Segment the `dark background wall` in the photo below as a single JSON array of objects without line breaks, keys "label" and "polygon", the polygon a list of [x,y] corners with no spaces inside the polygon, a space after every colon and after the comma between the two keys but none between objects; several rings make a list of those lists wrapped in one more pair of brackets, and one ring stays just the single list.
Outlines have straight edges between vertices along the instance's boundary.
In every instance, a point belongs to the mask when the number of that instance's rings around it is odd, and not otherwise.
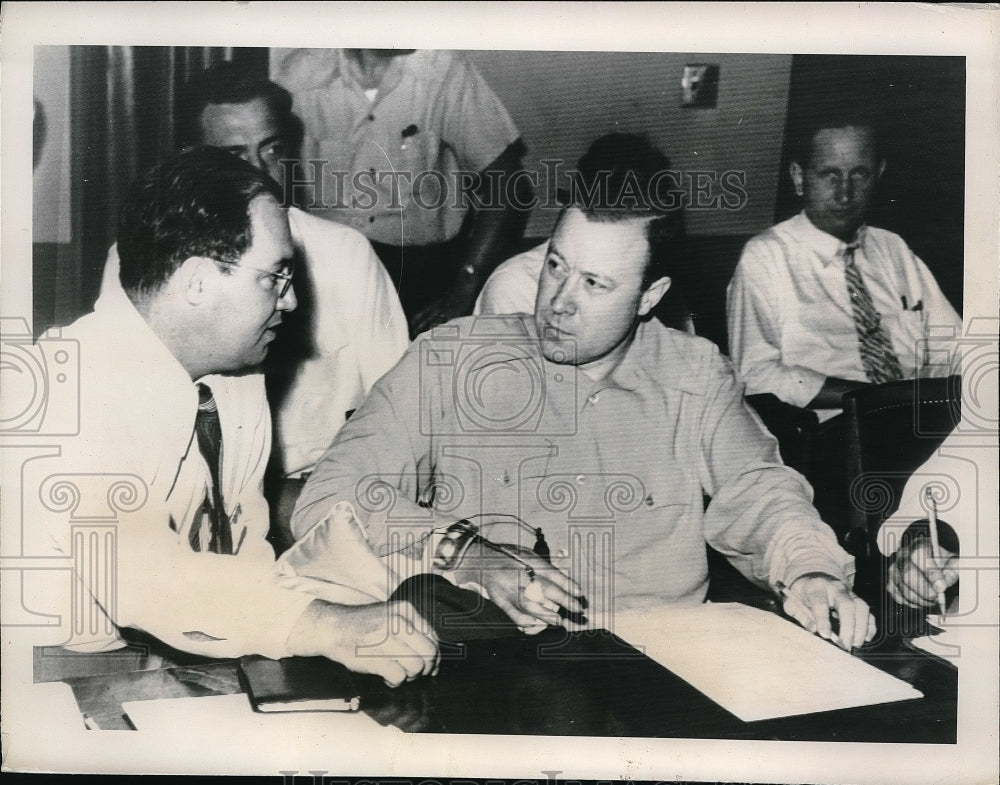
[{"label": "dark background wall", "polygon": [[[688,230],[697,234],[743,235],[761,231],[772,224],[792,59],[789,55],[695,53],[528,52],[468,51],[469,56],[503,101],[519,128],[528,147],[527,168],[542,171],[541,160],[559,158],[572,167],[594,139],[611,132],[644,133],[670,157],[673,168],[684,173],[738,171],[744,173],[747,200],[739,209],[701,209],[688,211]],[[685,64],[718,64],[720,77],[715,107],[682,107],[681,84]],[[528,234],[548,235],[557,215],[554,210],[535,212],[527,230]]]}]

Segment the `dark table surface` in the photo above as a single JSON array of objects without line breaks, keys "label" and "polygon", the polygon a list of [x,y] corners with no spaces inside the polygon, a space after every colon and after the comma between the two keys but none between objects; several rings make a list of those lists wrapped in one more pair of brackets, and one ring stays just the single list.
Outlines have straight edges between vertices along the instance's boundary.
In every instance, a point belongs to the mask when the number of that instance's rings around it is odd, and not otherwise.
[{"label": "dark table surface", "polygon": [[[909,647],[903,634],[884,635],[855,655],[916,687],[925,695],[921,699],[749,723],[743,722],[663,667],[606,631],[569,634],[555,628],[533,637],[483,639],[445,648],[439,674],[391,690],[375,677],[359,678],[363,709],[383,725],[391,724],[409,732],[774,740],[956,743],[957,670],[943,661]],[[209,660],[173,652],[164,660],[136,647],[123,653],[61,656],[57,650],[40,648],[35,651],[35,681],[63,680],[71,685],[81,711],[90,715],[102,729],[129,729],[120,704],[126,701],[239,693],[237,660]]]}]

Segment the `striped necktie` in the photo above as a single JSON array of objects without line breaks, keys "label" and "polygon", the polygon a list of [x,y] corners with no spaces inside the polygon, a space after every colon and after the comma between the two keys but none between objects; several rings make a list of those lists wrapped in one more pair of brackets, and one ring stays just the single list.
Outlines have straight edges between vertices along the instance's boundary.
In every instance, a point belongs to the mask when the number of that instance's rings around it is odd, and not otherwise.
[{"label": "striped necktie", "polygon": [[903,379],[903,376],[898,359],[887,336],[881,327],[879,314],[875,308],[873,301],[855,261],[855,251],[860,245],[860,239],[844,247],[843,257],[847,289],[851,300],[861,359],[869,381],[876,384]]},{"label": "striped necktie", "polygon": [[194,550],[201,550],[201,526],[207,519],[211,525],[208,549],[212,553],[233,554],[232,536],[230,522],[223,502],[220,479],[220,468],[222,448],[221,426],[217,406],[210,388],[206,385],[198,383],[199,402],[195,425],[195,431],[200,451],[209,468],[211,476],[211,487],[207,492],[200,512],[190,530],[189,541]]}]

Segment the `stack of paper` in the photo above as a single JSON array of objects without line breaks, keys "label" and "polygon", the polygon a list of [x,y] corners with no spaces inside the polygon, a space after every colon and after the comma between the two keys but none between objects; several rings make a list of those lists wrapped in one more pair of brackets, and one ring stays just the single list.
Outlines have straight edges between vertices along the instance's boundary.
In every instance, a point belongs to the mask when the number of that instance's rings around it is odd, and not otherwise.
[{"label": "stack of paper", "polygon": [[707,604],[691,608],[660,608],[616,613],[614,632],[745,722],[897,701],[922,697],[922,693],[905,682],[883,672],[771,612],[734,604]]}]

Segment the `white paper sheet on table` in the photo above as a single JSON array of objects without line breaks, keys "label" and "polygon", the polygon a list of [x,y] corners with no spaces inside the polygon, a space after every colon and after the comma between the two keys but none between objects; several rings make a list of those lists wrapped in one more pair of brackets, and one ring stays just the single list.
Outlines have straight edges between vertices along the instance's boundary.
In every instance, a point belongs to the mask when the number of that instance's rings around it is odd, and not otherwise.
[{"label": "white paper sheet on table", "polygon": [[403,732],[393,726],[383,726],[363,712],[316,712],[260,713],[254,712],[245,694],[224,695],[126,702],[122,704],[123,711],[138,731],[158,733],[165,741],[173,737],[189,739],[195,729],[225,729],[226,733],[246,744],[257,743],[265,744],[281,737],[274,734],[290,734],[310,737],[351,735],[352,739],[362,735],[398,734]]},{"label": "white paper sheet on table", "polygon": [[736,603],[707,604],[692,608],[647,609],[619,612],[615,614],[614,632],[745,722],[918,698],[923,694],[906,683],[864,662],[773,613]]}]

